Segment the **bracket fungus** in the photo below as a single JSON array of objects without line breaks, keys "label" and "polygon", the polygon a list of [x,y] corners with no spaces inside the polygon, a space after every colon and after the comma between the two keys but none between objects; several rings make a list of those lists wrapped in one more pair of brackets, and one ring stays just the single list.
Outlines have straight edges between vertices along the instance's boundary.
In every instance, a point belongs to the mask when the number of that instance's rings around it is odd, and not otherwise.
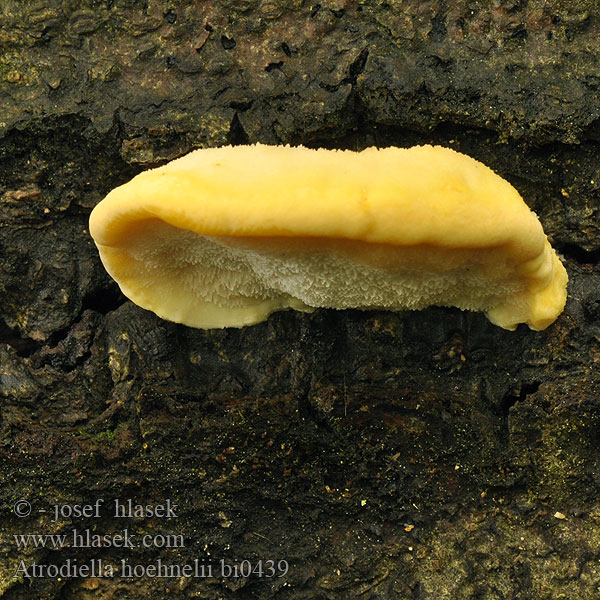
[{"label": "bracket fungus", "polygon": [[275,311],[288,308],[306,311],[319,307],[406,310],[438,305],[485,312],[493,323],[511,331],[521,322],[538,331],[549,326],[563,310],[566,300],[567,272],[546,238],[539,221],[512,186],[485,165],[461,153],[439,146],[368,148],[360,152],[260,145],[200,149],[165,165],[142,173],[109,193],[90,215],[90,229],[105,267],[130,300],[166,319],[199,328],[241,327],[259,322]]}]

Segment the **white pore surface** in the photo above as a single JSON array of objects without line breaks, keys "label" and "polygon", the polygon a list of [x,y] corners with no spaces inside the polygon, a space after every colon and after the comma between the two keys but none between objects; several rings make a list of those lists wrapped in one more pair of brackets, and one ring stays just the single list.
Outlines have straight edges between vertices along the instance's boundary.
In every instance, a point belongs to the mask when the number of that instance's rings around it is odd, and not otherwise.
[{"label": "white pore surface", "polygon": [[[139,303],[166,318],[202,327],[237,326],[263,320],[272,311],[291,306],[300,310],[312,307],[349,308],[420,309],[431,305],[454,306],[465,309],[490,310],[523,288],[513,274],[515,266],[508,264],[506,254],[497,248],[457,249],[428,245],[402,247],[340,239],[309,238],[211,237],[176,228],[156,219],[144,223],[128,241],[125,251],[136,264],[136,284],[143,297]],[[206,305],[213,305],[226,320],[220,325],[207,317],[205,326],[201,314],[193,323],[180,315],[209,310]],[[252,315],[253,306],[261,309]]]}]

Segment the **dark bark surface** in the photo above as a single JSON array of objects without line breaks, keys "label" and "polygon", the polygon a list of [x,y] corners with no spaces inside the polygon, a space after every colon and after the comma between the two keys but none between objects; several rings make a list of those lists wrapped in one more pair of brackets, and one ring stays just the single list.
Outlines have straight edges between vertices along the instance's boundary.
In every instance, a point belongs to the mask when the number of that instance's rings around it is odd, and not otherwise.
[{"label": "dark bark surface", "polygon": [[[5,2],[0,8],[0,592],[7,599],[137,598],[510,599],[598,598],[600,546],[600,230],[600,67],[600,13],[596,2],[339,1],[318,3],[240,0],[223,1]],[[343,148],[440,143],[477,157],[513,183],[540,218],[553,245],[563,254],[570,278],[568,307],[545,332],[508,332],[491,325],[483,315],[442,308],[402,313],[321,310],[312,314],[278,313],[262,324],[238,330],[201,331],[166,322],[127,301],[103,269],[86,227],[90,209],[112,188],[138,172],[199,147],[259,141]],[[114,500],[154,506],[176,504],[176,517],[116,518]],[[152,577],[153,565],[193,565],[197,559],[211,577]],[[65,547],[18,547],[15,534],[66,535]],[[113,577],[57,575],[47,565],[114,568]],[[247,577],[226,577],[220,563],[264,566]],[[69,509],[103,500],[98,515],[67,515]],[[267,577],[268,560],[290,565],[284,576]],[[74,545],[73,530],[98,536],[95,543]],[[135,548],[115,547],[126,528]],[[31,516],[17,516],[22,499],[31,503]],[[53,505],[71,507],[54,523]],[[34,564],[48,570],[36,577]]]}]

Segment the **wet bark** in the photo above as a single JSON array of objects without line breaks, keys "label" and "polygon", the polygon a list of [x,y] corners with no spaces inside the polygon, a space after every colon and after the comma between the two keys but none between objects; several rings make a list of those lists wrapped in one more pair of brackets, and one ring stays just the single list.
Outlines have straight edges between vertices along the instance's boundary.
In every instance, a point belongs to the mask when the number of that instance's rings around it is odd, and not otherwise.
[{"label": "wet bark", "polygon": [[[599,452],[600,275],[599,270],[600,15],[594,2],[337,1],[320,3],[238,0],[223,2],[20,2],[5,0],[0,11],[0,513],[0,595],[5,598],[393,598],[420,599],[597,598],[596,564],[600,557]],[[166,322],[128,302],[103,269],[86,227],[90,209],[112,188],[139,172],[199,147],[258,142],[345,148],[440,143],[477,157],[513,183],[540,218],[553,245],[562,253],[571,279],[566,312],[546,332],[504,331],[490,324],[483,315],[443,308],[401,313],[320,310],[313,314],[279,313],[259,326],[203,332]],[[115,501],[155,507],[178,505],[171,515],[115,515]],[[63,545],[20,548],[15,534],[66,535]],[[177,577],[160,577],[160,563],[175,567],[194,566]],[[132,547],[119,547],[119,536],[129,536]]]}]

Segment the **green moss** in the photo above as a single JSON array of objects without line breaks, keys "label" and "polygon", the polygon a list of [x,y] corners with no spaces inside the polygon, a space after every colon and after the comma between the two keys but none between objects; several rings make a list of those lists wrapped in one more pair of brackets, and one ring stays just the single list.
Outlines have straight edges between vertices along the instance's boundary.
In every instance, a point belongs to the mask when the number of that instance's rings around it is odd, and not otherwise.
[{"label": "green moss", "polygon": [[95,439],[99,442],[112,443],[115,439],[117,429],[113,430],[109,430],[103,431],[99,433],[95,436]]}]

